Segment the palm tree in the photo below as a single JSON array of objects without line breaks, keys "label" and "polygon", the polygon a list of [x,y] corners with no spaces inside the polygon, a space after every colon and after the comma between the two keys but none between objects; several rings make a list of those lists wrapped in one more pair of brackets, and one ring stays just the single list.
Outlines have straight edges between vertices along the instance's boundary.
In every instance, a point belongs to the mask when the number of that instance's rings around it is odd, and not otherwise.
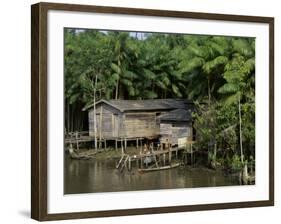
[{"label": "palm tree", "polygon": [[249,84],[249,83],[253,82],[255,64],[254,49],[254,41],[250,40],[235,39],[233,41],[233,45],[236,52],[233,56],[232,60],[225,66],[225,71],[223,76],[226,82],[218,91],[220,93],[225,95],[225,102],[228,104],[238,104],[239,128],[239,133],[240,141],[239,139],[240,149],[240,153],[242,165],[244,162],[244,158],[242,132],[242,123],[241,106],[241,102],[242,98],[249,98],[254,90]]},{"label": "palm tree", "polygon": [[[110,36],[113,47],[113,51],[114,57],[111,66],[113,73],[112,75],[114,76],[116,80],[115,95],[115,99],[124,98],[124,91],[127,90],[129,91],[131,95],[134,95],[132,86],[132,82],[136,75],[129,69],[130,63],[132,59],[130,56],[131,46],[133,40],[134,39],[130,37],[128,33],[121,32],[110,32],[109,34],[109,38]],[[126,88],[121,88],[122,86]]]},{"label": "palm tree", "polygon": [[[180,71],[185,74],[185,78],[187,82],[192,83],[189,87],[190,93],[190,97],[194,97],[197,98],[198,96],[206,94],[208,99],[208,103],[210,106],[212,94],[213,92],[214,94],[219,87],[221,82],[221,74],[223,70],[224,66],[229,60],[229,38],[221,37],[204,37],[186,36],[187,48],[183,51],[182,59],[179,65]],[[205,84],[202,84],[202,80],[206,80]]]}]

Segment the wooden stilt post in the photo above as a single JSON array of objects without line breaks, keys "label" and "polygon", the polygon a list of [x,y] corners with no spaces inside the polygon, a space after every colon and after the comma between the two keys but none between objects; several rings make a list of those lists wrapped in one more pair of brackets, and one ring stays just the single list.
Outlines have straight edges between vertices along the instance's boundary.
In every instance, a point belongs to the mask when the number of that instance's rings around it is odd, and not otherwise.
[{"label": "wooden stilt post", "polygon": [[166,155],[167,154],[163,153],[163,164],[165,167],[166,159]]},{"label": "wooden stilt post", "polygon": [[138,150],[138,138],[136,138],[136,147]]},{"label": "wooden stilt post", "polygon": [[131,171],[131,156],[129,156],[128,163],[128,170]]},{"label": "wooden stilt post", "polygon": [[169,164],[171,164],[172,154],[170,143],[169,144],[168,148],[169,150]]},{"label": "wooden stilt post", "polygon": [[106,139],[104,139],[104,145],[105,151],[107,147],[106,140]]},{"label": "wooden stilt post", "polygon": [[118,142],[116,138],[115,140],[115,148],[116,152],[118,148]]},{"label": "wooden stilt post", "polygon": [[101,106],[100,110],[100,114],[99,119],[100,117],[99,122],[99,140],[100,140],[99,144],[99,148],[102,149],[102,144],[103,140],[102,133],[103,122],[102,124],[103,114],[103,106]]},{"label": "wooden stilt post", "polygon": [[77,149],[79,152],[79,145],[78,136],[78,132],[75,132],[76,144]]},{"label": "wooden stilt post", "polygon": [[125,167],[128,171],[128,156],[125,156]]},{"label": "wooden stilt post", "polygon": [[169,163],[171,163],[172,156],[172,152],[170,150],[169,152]]},{"label": "wooden stilt post", "polygon": [[121,146],[122,156],[124,154],[123,141],[123,139],[121,139]]},{"label": "wooden stilt post", "polygon": [[191,166],[193,166],[193,151],[192,144],[191,142],[190,146],[191,160]]},{"label": "wooden stilt post", "polygon": [[124,147],[126,151],[127,148],[127,139],[125,137],[125,141],[124,139],[125,142]]},{"label": "wooden stilt post", "polygon": [[153,156],[155,161],[156,167],[159,167],[156,156],[153,152]]},{"label": "wooden stilt post", "polygon": [[72,143],[70,143],[69,152],[71,155],[73,152],[73,147]]}]

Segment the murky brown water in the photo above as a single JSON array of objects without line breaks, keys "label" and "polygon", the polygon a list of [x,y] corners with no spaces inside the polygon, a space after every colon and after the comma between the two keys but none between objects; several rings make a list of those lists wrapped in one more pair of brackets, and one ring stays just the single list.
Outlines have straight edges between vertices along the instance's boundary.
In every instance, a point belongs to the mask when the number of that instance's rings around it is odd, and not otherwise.
[{"label": "murky brown water", "polygon": [[65,194],[90,193],[97,192],[107,192],[126,191],[147,190],[180,188],[208,187],[221,186],[240,185],[237,176],[230,175],[226,175],[221,171],[215,171],[202,168],[196,168],[180,167],[172,169],[145,173],[141,174],[136,170],[132,170],[131,173],[127,172],[120,173],[119,171],[115,169],[115,161],[79,160],[73,160],[66,156],[65,161],[65,184],[64,189]]}]

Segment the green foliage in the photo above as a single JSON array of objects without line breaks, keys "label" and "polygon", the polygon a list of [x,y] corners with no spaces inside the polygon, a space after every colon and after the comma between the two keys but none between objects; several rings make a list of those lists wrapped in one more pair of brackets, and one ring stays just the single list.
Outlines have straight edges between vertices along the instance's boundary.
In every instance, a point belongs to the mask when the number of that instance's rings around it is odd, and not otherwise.
[{"label": "green foliage", "polygon": [[196,101],[196,113],[193,113],[194,123],[194,128],[196,129],[197,133],[196,140],[198,145],[202,148],[208,149],[208,144],[211,142],[216,142],[217,140],[217,125],[216,108],[216,104],[212,103],[210,107],[206,104],[200,104]]},{"label": "green foliage", "polygon": [[241,158],[236,154],[234,155],[233,156],[229,162],[230,163],[229,165],[232,170],[241,170],[243,165],[241,162]]}]

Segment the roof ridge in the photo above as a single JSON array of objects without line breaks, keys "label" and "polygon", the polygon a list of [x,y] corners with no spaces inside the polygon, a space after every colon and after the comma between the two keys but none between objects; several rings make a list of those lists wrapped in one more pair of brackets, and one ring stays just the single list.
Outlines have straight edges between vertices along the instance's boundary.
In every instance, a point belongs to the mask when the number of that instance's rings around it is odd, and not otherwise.
[{"label": "roof ridge", "polygon": [[[154,99],[134,100],[120,100],[122,99],[113,100],[115,99],[107,100],[102,99],[97,102],[96,101],[96,105],[100,103],[105,103],[117,109],[122,112],[126,111],[143,110],[157,110],[178,109],[182,109],[186,107],[187,103],[191,103],[191,101],[186,99],[176,98],[168,98],[164,99]],[[94,104],[92,104],[82,109],[85,110],[89,109],[94,106]]]}]

